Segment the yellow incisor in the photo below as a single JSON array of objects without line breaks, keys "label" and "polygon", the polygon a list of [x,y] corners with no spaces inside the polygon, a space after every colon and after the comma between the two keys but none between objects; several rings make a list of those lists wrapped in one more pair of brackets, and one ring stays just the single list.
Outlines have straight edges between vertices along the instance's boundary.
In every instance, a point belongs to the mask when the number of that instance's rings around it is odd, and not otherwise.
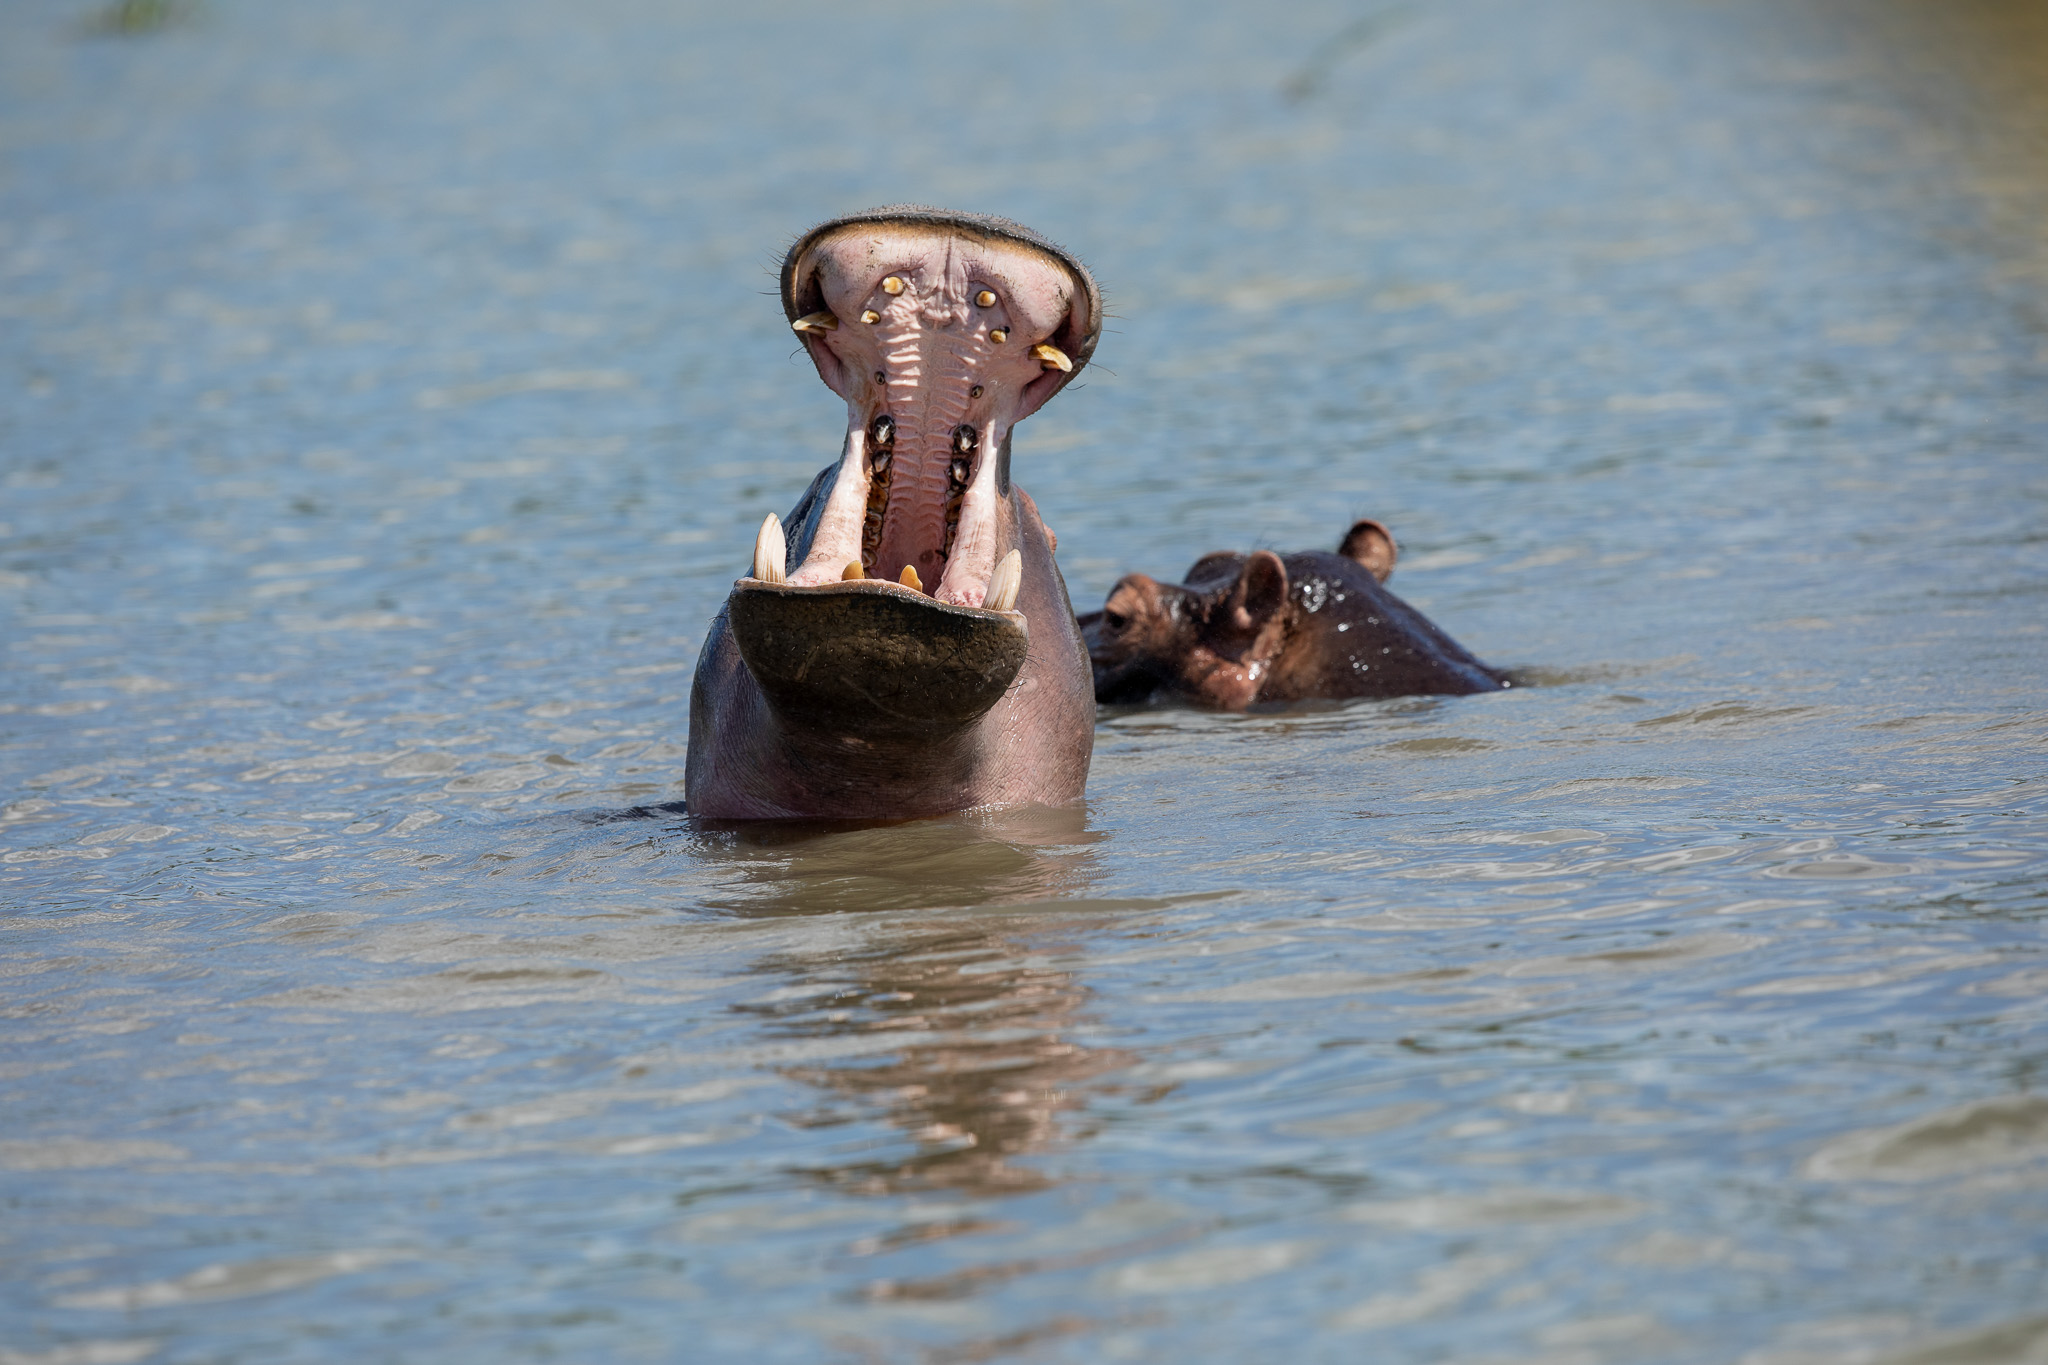
[{"label": "yellow incisor", "polygon": [[1048,343],[1036,345],[1032,349],[1032,354],[1040,360],[1044,369],[1051,370],[1055,369],[1063,372],[1071,372],[1074,364],[1069,357],[1057,347]]},{"label": "yellow incisor", "polygon": [[851,561],[845,567],[842,573],[842,581],[850,581],[863,579],[865,575],[862,563],[858,561]]},{"label": "yellow incisor", "polygon": [[914,567],[907,563],[903,569],[899,579],[900,584],[921,592],[923,591],[921,580]]}]

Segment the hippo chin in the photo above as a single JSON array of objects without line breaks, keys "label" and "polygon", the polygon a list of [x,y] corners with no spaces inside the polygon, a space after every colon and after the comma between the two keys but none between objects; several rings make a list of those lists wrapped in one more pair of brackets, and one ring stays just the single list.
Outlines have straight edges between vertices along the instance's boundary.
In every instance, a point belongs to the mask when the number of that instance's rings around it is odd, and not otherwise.
[{"label": "hippo chin", "polygon": [[825,383],[847,401],[848,425],[841,458],[818,475],[787,518],[763,522],[749,575],[738,580],[705,640],[693,686],[685,797],[691,815],[715,819],[912,817],[994,805],[1067,802],[1082,794],[1092,747],[1094,708],[1087,656],[1054,555],[1054,539],[1010,474],[1011,429],[1077,375],[1092,354],[1101,328],[1100,296],[1090,274],[1069,254],[1021,225],[991,217],[900,205],[829,221],[802,236],[786,256],[780,280],[783,308]]},{"label": "hippo chin", "polygon": [[1182,584],[1163,584],[1141,574],[1127,575],[1113,587],[1103,610],[1079,618],[1093,667],[1096,700],[1106,705],[1177,701],[1230,711],[1316,699],[1380,698],[1426,694],[1465,695],[1510,687],[1506,675],[1483,664],[1384,586],[1399,553],[1391,534],[1377,521],[1361,520],[1353,525],[1336,552],[1210,554],[1194,563]]}]

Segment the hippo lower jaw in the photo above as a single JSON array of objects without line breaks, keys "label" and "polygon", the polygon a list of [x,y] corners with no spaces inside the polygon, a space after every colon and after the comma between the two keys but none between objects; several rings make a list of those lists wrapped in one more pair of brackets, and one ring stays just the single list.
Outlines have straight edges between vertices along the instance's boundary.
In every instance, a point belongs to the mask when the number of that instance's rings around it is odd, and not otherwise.
[{"label": "hippo lower jaw", "polygon": [[730,627],[742,659],[779,719],[786,725],[897,739],[939,738],[971,727],[1000,701],[1025,665],[1031,637],[1025,615],[1009,608],[1018,595],[1020,554],[1012,550],[999,570],[998,592],[1008,599],[998,608],[974,608],[940,602],[912,588],[880,580],[852,580],[811,587],[756,576],[739,580],[727,601]]}]

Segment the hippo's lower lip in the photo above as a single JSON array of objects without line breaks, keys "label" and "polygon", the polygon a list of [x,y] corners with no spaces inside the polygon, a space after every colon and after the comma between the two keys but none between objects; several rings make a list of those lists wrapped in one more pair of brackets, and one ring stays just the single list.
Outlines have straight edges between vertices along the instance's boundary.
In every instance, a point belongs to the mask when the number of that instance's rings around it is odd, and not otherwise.
[{"label": "hippo's lower lip", "polygon": [[878,580],[853,580],[811,587],[748,578],[737,582],[728,601],[730,627],[743,660],[773,707],[782,714],[858,734],[908,736],[957,732],[986,714],[1004,695],[1026,662],[1030,631],[1022,614],[943,603],[910,588]]}]

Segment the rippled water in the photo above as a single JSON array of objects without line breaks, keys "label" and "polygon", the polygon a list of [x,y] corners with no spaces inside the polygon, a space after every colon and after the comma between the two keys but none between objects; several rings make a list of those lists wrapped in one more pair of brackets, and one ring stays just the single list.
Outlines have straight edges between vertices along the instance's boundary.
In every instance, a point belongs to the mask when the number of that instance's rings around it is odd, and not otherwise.
[{"label": "rippled water", "polygon": [[[832,5],[241,3],[172,8],[161,31],[93,32],[80,5],[22,0],[0,11],[0,896],[5,903],[0,1362],[573,1358],[577,1360],[1238,1360],[1999,1365],[2048,1353],[2047,995],[2048,659],[2048,21],[2037,3],[1631,3]],[[783,511],[836,448],[841,417],[780,323],[770,271],[789,235],[828,213],[908,197],[1018,216],[1088,257],[1118,314],[1089,381],[1020,430],[1016,456],[1084,606],[1128,568],[1170,575],[1210,548],[1328,546],[1355,514],[1387,520],[1406,549],[1392,584],[1482,656],[1545,684],[1501,695],[1268,715],[1104,714],[1086,805],[855,829],[692,830],[676,813],[693,651],[767,510]]]}]

